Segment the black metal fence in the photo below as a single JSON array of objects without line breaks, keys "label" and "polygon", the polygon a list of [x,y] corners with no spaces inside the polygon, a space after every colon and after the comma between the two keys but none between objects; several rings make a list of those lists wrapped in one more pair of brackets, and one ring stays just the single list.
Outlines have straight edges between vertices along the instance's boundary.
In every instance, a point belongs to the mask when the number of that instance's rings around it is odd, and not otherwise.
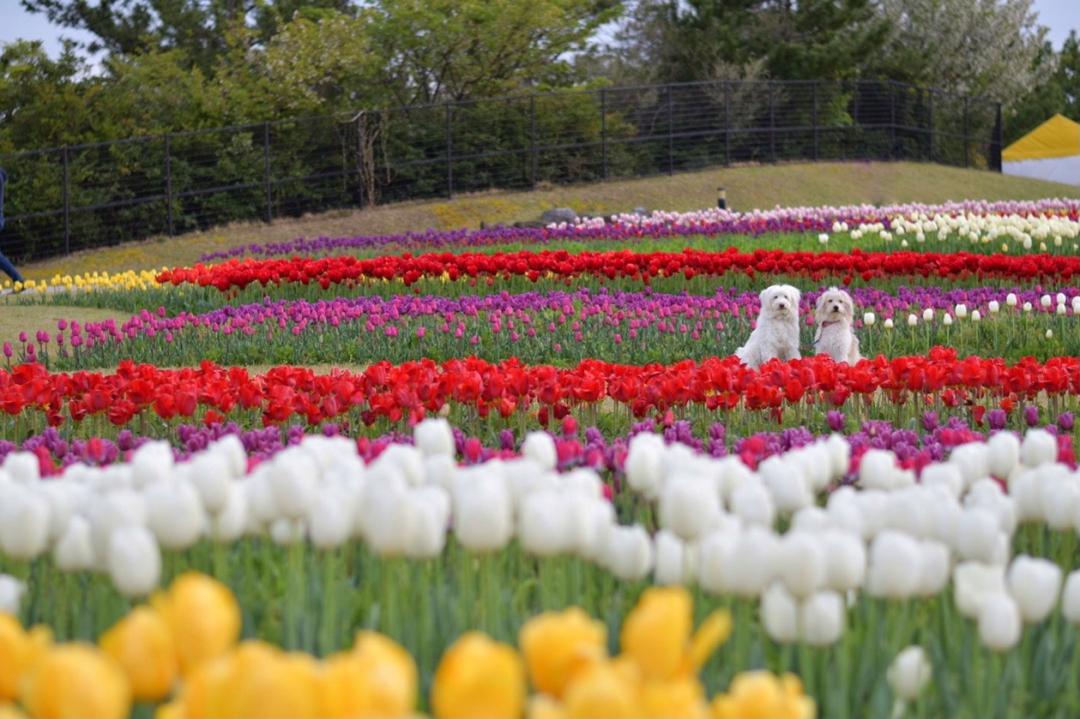
[{"label": "black metal fence", "polygon": [[236,220],[255,220],[497,188],[519,188],[661,174],[722,164],[817,160],[918,160],[1001,171],[1002,124],[1000,103],[887,81],[691,83],[559,92],[367,111],[352,116],[310,117],[0,155],[10,178],[7,195],[8,224],[2,239],[4,252],[22,261],[159,235],[172,235]]}]

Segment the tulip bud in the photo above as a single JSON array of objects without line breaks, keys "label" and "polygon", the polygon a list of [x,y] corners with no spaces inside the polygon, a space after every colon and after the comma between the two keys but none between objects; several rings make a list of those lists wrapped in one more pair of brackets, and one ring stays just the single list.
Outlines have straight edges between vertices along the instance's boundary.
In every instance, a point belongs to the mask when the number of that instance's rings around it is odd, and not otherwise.
[{"label": "tulip bud", "polygon": [[834,433],[825,441],[825,445],[830,461],[830,467],[831,475],[833,480],[838,480],[844,477],[850,469],[850,456],[851,450],[850,445],[846,439],[842,436]]},{"label": "tulip bud", "polygon": [[969,561],[958,564],[953,572],[954,600],[958,610],[964,617],[977,618],[984,597],[991,594],[1005,593],[1005,573],[1003,567]]},{"label": "tulip bud", "polygon": [[988,476],[988,449],[986,444],[982,442],[969,442],[954,449],[949,458],[949,462],[959,469],[964,480],[965,487],[969,486],[975,482]]},{"label": "tulip bud", "polygon": [[698,575],[701,587],[712,594],[725,594],[733,591],[734,587],[730,571],[734,565],[737,539],[737,533],[718,529],[706,536],[699,545],[698,564]]},{"label": "tulip bud", "polygon": [[658,434],[642,433],[634,436],[630,443],[625,462],[625,472],[629,487],[649,499],[654,499],[658,497],[662,480],[661,465],[665,449],[663,440]]},{"label": "tulip bud", "polygon": [[1043,308],[1047,309],[1051,306],[1052,302],[1052,298],[1048,295],[1042,295],[1040,298],[1040,303]]},{"label": "tulip bud", "polygon": [[1006,304],[1011,307],[1017,306],[1018,302],[1018,298],[1016,294],[1012,293],[1008,293],[1006,299]]},{"label": "tulip bud", "polygon": [[869,327],[869,326],[873,326],[876,320],[876,315],[872,312],[865,312],[864,315],[864,324]]},{"label": "tulip bud", "polygon": [[1022,628],[1021,617],[1017,604],[1008,594],[1001,592],[985,595],[980,604],[978,615],[978,628],[980,639],[984,646],[994,651],[1006,651],[1015,647],[1020,638]]},{"label": "tulip bud", "polygon": [[956,541],[955,548],[962,558],[987,562],[992,561],[998,535],[1000,531],[997,519],[991,510],[980,507],[968,507],[961,512],[958,518],[955,537]]},{"label": "tulip bud", "polygon": [[223,454],[208,449],[195,457],[188,463],[188,474],[202,501],[203,505],[210,514],[216,514],[223,509],[227,500],[229,487],[232,480],[228,461]]},{"label": "tulip bud", "polygon": [[17,483],[23,484],[36,483],[40,478],[39,463],[36,455],[31,452],[15,451],[9,453],[5,458],[0,468],[10,476],[11,480]]},{"label": "tulip bud", "polygon": [[733,592],[741,596],[750,597],[759,595],[776,577],[778,569],[779,540],[773,532],[757,526],[753,526],[739,533],[734,554],[734,559],[727,573]]},{"label": "tulip bud", "polygon": [[1027,467],[1035,467],[1054,462],[1057,457],[1057,442],[1054,436],[1045,430],[1039,429],[1028,429],[1020,448],[1020,459],[1022,464]]},{"label": "tulip bud", "polygon": [[21,484],[11,483],[0,500],[0,549],[11,558],[29,562],[47,549],[49,536],[49,504],[38,492],[26,488]]},{"label": "tulip bud", "polygon": [[405,552],[408,557],[419,559],[430,559],[438,557],[442,553],[445,543],[450,512],[450,498],[446,491],[437,486],[428,485],[409,492],[408,500],[411,507],[410,533],[405,545]]},{"label": "tulip bud", "polygon": [[827,566],[822,546],[815,536],[807,532],[790,532],[781,539],[776,557],[777,563],[777,575],[789,592],[796,597],[808,597],[825,584]]},{"label": "tulip bud", "polygon": [[907,535],[888,530],[878,534],[871,545],[867,581],[867,589],[872,596],[884,597],[892,599],[905,599],[911,597],[918,588],[922,573],[920,545]]},{"label": "tulip bud", "polygon": [[239,437],[234,434],[227,434],[212,444],[209,448],[219,453],[224,460],[230,479],[239,479],[245,475],[247,466],[247,453]]},{"label": "tulip bud", "polygon": [[1033,306],[1031,302],[1024,302],[1022,308],[1025,313],[1029,313],[1033,310]]},{"label": "tulip bud", "polygon": [[717,523],[721,512],[719,492],[716,484],[704,478],[686,475],[680,475],[668,479],[661,491],[659,506],[659,514],[660,526],[674,532],[681,538],[688,541],[694,541],[702,536]]},{"label": "tulip bud", "polygon": [[760,608],[762,625],[767,635],[774,641],[781,643],[792,643],[798,640],[798,627],[799,619],[797,602],[780,583],[774,583],[766,590],[761,599]]},{"label": "tulip bud", "polygon": [[308,516],[316,495],[319,472],[316,464],[309,453],[297,447],[279,452],[270,462],[267,478],[272,491],[274,505],[284,518],[291,519],[301,519]]},{"label": "tulip bud", "polygon": [[96,559],[91,538],[91,527],[88,521],[80,516],[72,516],[67,528],[54,547],[53,557],[57,567],[63,571],[81,571],[96,568]]},{"label": "tulip bud", "polygon": [[414,441],[416,446],[425,457],[444,455],[453,457],[455,453],[455,444],[453,434],[449,423],[444,418],[427,418],[418,423],[414,428]]},{"label": "tulip bud", "polygon": [[26,588],[25,584],[16,578],[6,574],[0,574],[0,614],[5,613],[18,617],[19,613],[19,608],[22,596],[25,592]]},{"label": "tulip bud", "polygon": [[414,519],[413,506],[408,500],[408,490],[399,475],[394,475],[399,477],[397,482],[374,482],[367,485],[359,512],[360,533],[371,546],[374,551],[381,556],[390,556],[404,554],[408,546]]},{"label": "tulip bud", "polygon": [[952,497],[959,497],[964,489],[965,483],[959,467],[950,463],[931,463],[924,468],[920,478],[920,484],[925,487],[943,487]]},{"label": "tulip bud", "polygon": [[1067,576],[1062,594],[1062,612],[1065,619],[1074,625],[1080,625],[1080,570],[1075,570]]},{"label": "tulip bud", "polygon": [[348,490],[324,488],[317,492],[307,520],[311,542],[318,549],[332,549],[342,546],[349,537],[352,529],[352,499]]},{"label": "tulip bud", "polygon": [[966,318],[968,313],[967,306],[961,303],[956,305],[954,309],[955,315],[958,319],[962,319]]},{"label": "tulip bud", "polygon": [[799,608],[799,621],[801,638],[808,644],[814,646],[824,646],[832,644],[839,640],[843,632],[846,614],[843,600],[838,593],[830,591],[818,591],[802,602]]},{"label": "tulip bud", "polygon": [[951,316],[946,313],[943,317],[943,326],[950,326],[953,324],[953,320]]},{"label": "tulip bud", "polygon": [[232,481],[230,485],[228,497],[223,511],[210,518],[209,526],[211,538],[218,542],[225,543],[230,543],[235,541],[243,535],[248,525],[248,495],[241,481]]},{"label": "tulip bud", "polygon": [[380,469],[396,469],[410,486],[419,486],[425,482],[423,454],[415,447],[402,444],[390,444],[379,456],[369,469],[373,471]]},{"label": "tulip bud", "polygon": [[995,314],[999,313],[1000,309],[1000,303],[995,300],[991,300],[988,304],[988,309],[991,314]]},{"label": "tulip bud", "polygon": [[147,595],[157,587],[161,572],[161,559],[159,547],[152,533],[143,526],[125,526],[112,531],[107,560],[107,567],[111,578],[118,591],[126,596],[134,597]]},{"label": "tulip bud", "polygon": [[764,460],[758,468],[758,472],[771,495],[778,511],[786,515],[792,514],[801,508],[812,504],[813,500],[805,475],[797,464],[786,459],[774,456]]},{"label": "tulip bud", "polygon": [[922,318],[925,322],[929,322],[933,321],[934,316],[934,312],[933,308],[925,308],[922,314]]},{"label": "tulip bud", "polygon": [[915,701],[931,679],[932,668],[924,650],[921,646],[910,646],[903,650],[895,657],[886,674],[887,681],[894,695],[898,698],[905,701]]},{"label": "tulip bud", "polygon": [[894,479],[896,468],[896,457],[890,450],[870,449],[862,457],[859,465],[858,484],[863,489],[881,489],[885,490],[893,488]]},{"label": "tulip bud", "polygon": [[829,235],[825,233],[818,234],[819,243],[823,245],[828,243],[829,239]]},{"label": "tulip bud", "polygon": [[554,440],[548,432],[530,432],[526,436],[521,448],[523,456],[530,459],[544,470],[554,470],[557,465],[557,452]]},{"label": "tulip bud", "polygon": [[738,517],[747,525],[757,525],[768,527],[773,524],[776,511],[772,497],[760,480],[755,479],[740,486],[733,491],[731,498],[731,508],[734,515]]},{"label": "tulip bud", "polygon": [[194,486],[188,482],[169,479],[154,482],[146,486],[143,495],[145,500],[148,526],[162,546],[168,549],[183,550],[189,548],[198,541],[206,525],[206,518],[200,498]]},{"label": "tulip bud", "polygon": [[916,594],[925,597],[932,597],[938,594],[944,589],[950,578],[951,560],[949,549],[943,543],[933,540],[925,540],[920,543],[921,557],[921,572]]},{"label": "tulip bud", "polygon": [[1008,571],[1007,578],[1007,586],[1009,593],[1016,602],[1023,620],[1028,623],[1037,623],[1042,621],[1050,614],[1057,602],[1062,583],[1062,573],[1057,564],[1045,559],[1019,556],[1013,562]]},{"label": "tulip bud", "polygon": [[655,537],[655,580],[658,585],[679,585],[688,584],[693,580],[692,567],[687,560],[687,548],[681,539],[673,533],[662,529]]},{"label": "tulip bud", "polygon": [[553,490],[545,490],[530,493],[523,498],[519,512],[520,518],[518,532],[523,548],[526,552],[540,556],[552,556],[569,552],[573,545],[572,511],[566,495]]},{"label": "tulip bud", "polygon": [[503,548],[511,539],[513,532],[513,510],[507,482],[501,476],[478,480],[459,481],[454,487],[453,500],[454,531],[459,541],[468,549],[479,552],[491,551]]},{"label": "tulip bud", "polygon": [[864,543],[855,535],[847,531],[833,530],[826,530],[821,536],[826,566],[825,585],[836,591],[844,592],[862,587],[866,572],[866,552]]},{"label": "tulip bud", "polygon": [[909,314],[907,319],[907,323],[909,327],[913,327],[917,326],[918,322],[918,317],[914,314]]},{"label": "tulip bud", "polygon": [[988,470],[992,476],[1000,478],[1007,478],[1018,464],[1020,455],[1020,440],[1010,432],[997,432],[987,442],[987,460]]},{"label": "tulip bud", "polygon": [[170,445],[164,441],[153,441],[142,445],[132,453],[130,464],[134,485],[139,488],[148,486],[152,483],[171,474],[174,464],[174,456]]},{"label": "tulip bud", "polygon": [[604,555],[604,566],[617,577],[625,581],[636,581],[645,577],[653,566],[652,543],[643,527],[639,526],[628,527],[616,526],[608,534],[607,546]]}]

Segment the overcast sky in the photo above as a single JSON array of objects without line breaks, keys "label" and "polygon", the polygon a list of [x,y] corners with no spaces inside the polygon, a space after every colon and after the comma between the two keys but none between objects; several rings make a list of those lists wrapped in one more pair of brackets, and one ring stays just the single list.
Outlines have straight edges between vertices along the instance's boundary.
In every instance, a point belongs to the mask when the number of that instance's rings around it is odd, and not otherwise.
[{"label": "overcast sky", "polygon": [[[19,0],[0,0],[0,43],[7,42],[19,38],[43,40],[50,54],[59,53],[61,35],[77,39],[87,39],[87,35],[51,25],[42,14],[31,14],[24,11]],[[1080,32],[1080,0],[1033,0],[1042,24],[1050,28],[1050,37],[1056,48],[1060,47],[1070,30],[1074,29]]]}]

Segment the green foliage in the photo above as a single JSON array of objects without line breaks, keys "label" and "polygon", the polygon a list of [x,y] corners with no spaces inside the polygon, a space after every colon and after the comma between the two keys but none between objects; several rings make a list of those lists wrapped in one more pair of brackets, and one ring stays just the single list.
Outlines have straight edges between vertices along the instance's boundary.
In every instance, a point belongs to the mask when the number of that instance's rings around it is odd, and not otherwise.
[{"label": "green foliage", "polygon": [[1049,42],[1045,43],[1035,64],[1050,67],[1052,71],[1045,81],[1036,86],[1020,101],[1013,105],[1006,121],[1005,144],[1011,143],[1026,134],[1043,122],[1058,113],[1080,122],[1080,39],[1074,30],[1065,41],[1060,53],[1055,53]]}]

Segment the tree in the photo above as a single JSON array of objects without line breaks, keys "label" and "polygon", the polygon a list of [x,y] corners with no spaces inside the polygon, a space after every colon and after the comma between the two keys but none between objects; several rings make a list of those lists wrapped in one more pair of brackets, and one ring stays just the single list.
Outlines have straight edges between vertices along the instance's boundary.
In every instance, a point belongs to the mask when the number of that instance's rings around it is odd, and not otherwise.
[{"label": "tree", "polygon": [[1051,68],[1037,61],[1043,49],[1047,29],[1037,25],[1037,16],[1032,10],[1032,0],[881,0],[883,13],[894,29],[875,65],[875,70],[884,77],[943,89],[959,95],[981,95],[1009,104],[1019,99],[1048,75]]},{"label": "tree", "polygon": [[283,24],[292,19],[296,13],[315,8],[351,12],[351,0],[96,0],[20,0],[28,11],[45,13],[50,21],[65,27],[87,31],[97,38],[86,46],[92,52],[103,51],[111,55],[124,55],[174,49],[183,50],[185,58],[205,72],[212,71],[219,57],[227,50],[226,37],[231,27],[239,26],[252,28],[254,41],[264,43],[274,36]]},{"label": "tree", "polygon": [[379,52],[385,58],[387,79],[401,104],[426,103],[442,99],[458,100],[495,95],[539,84],[566,85],[575,74],[567,55],[582,51],[597,28],[617,15],[621,7],[620,0],[505,0],[496,3],[485,0],[376,0],[372,5],[374,16],[371,32]]},{"label": "tree", "polygon": [[1037,85],[1011,106],[1006,120],[1004,140],[1006,145],[1027,133],[1052,116],[1059,113],[1076,120],[1080,119],[1080,40],[1074,30],[1065,41],[1060,53],[1054,53],[1051,43],[1045,42],[1035,62],[1037,67],[1050,67],[1051,71],[1043,82]]},{"label": "tree", "polygon": [[0,52],[0,151],[17,151],[84,141],[89,137],[87,97],[99,89],[96,82],[85,77],[85,66],[70,43],[66,44],[60,56],[55,60],[51,59],[38,41],[17,41],[4,46]]}]

